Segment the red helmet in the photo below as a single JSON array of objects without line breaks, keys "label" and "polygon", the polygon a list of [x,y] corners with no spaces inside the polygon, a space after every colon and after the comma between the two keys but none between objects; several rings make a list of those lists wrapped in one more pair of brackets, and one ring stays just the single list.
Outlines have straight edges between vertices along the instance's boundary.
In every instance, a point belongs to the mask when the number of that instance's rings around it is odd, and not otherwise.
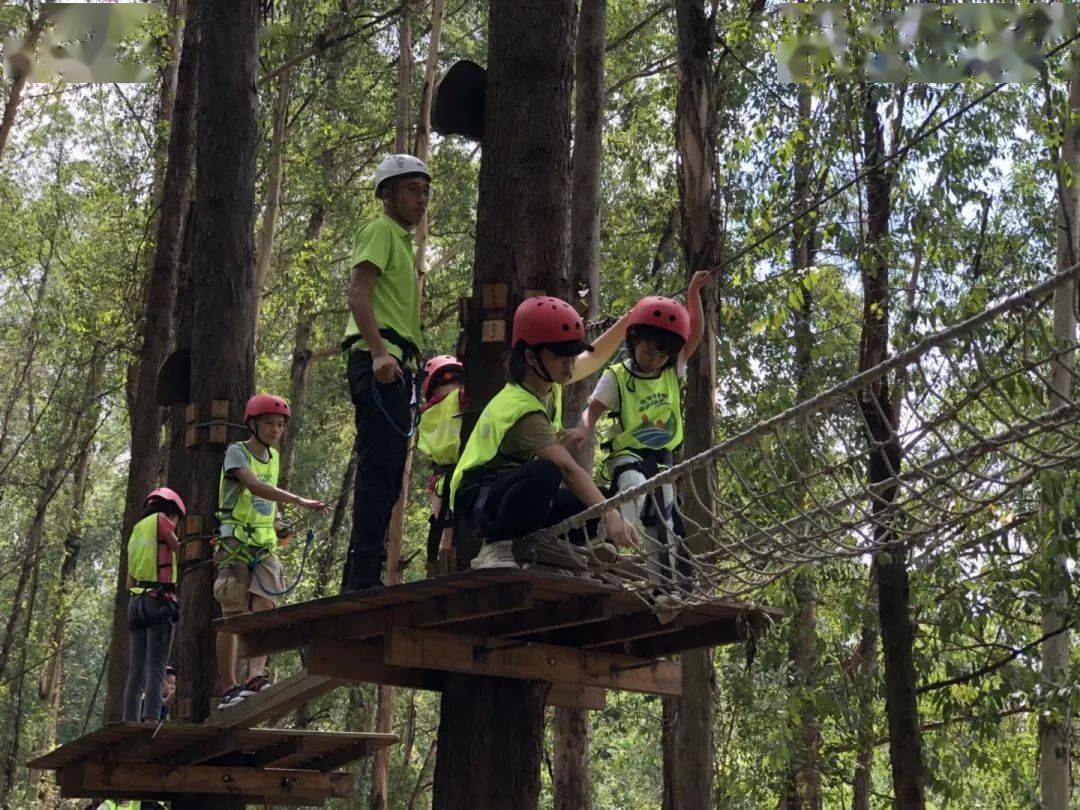
[{"label": "red helmet", "polygon": [[578,352],[584,350],[593,351],[593,346],[587,342],[584,323],[581,317],[573,307],[561,299],[549,296],[540,296],[526,299],[516,310],[513,324],[512,345],[541,346],[553,344],[576,344],[564,348]]},{"label": "red helmet", "polygon": [[428,398],[431,385],[436,384],[445,384],[446,379],[440,379],[440,375],[445,372],[462,371],[462,365],[458,359],[451,355],[439,355],[428,360],[423,367],[424,379],[422,386],[422,395],[424,399]]},{"label": "red helmet", "polygon": [[149,504],[152,499],[159,499],[171,503],[177,507],[181,516],[186,516],[186,508],[184,503],[180,496],[172,489],[165,487],[161,487],[153,490],[149,493],[144,502],[144,507]]},{"label": "red helmet", "polygon": [[280,397],[268,394],[257,394],[249,399],[245,407],[243,421],[245,425],[250,419],[269,414],[282,414],[286,419],[291,418],[291,410],[287,401]]},{"label": "red helmet", "polygon": [[628,331],[635,327],[648,326],[664,330],[677,336],[685,343],[690,337],[690,323],[688,311],[683,305],[672,299],[659,296],[649,296],[642,299],[632,308],[627,325]]}]

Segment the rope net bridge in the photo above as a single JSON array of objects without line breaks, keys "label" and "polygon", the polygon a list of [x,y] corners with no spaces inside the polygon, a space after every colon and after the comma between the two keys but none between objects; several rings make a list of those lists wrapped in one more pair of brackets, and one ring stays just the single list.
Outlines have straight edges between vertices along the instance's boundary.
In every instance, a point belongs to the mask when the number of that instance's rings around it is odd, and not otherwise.
[{"label": "rope net bridge", "polygon": [[[954,326],[926,337],[885,362],[748,429],[567,520],[518,541],[518,556],[550,564],[588,566],[594,575],[633,592],[656,609],[660,592],[687,606],[721,598],[744,597],[803,565],[832,559],[857,557],[901,544],[911,551],[913,565],[921,564],[959,542],[970,545],[992,536],[1030,512],[1038,473],[1063,468],[1080,457],[1080,408],[1074,398],[1072,364],[1077,341],[1054,338],[1053,292],[1080,277],[1079,264]],[[602,534],[596,520],[609,508],[646,499],[660,512],[667,484],[681,490],[670,517],[682,525],[685,541],[669,545],[646,537],[637,549],[611,568],[594,565],[569,538]],[[711,500],[702,496],[699,471],[715,466],[719,490]],[[886,467],[871,485],[867,467],[871,453]],[[1068,383],[1048,398],[1054,371]]]}]

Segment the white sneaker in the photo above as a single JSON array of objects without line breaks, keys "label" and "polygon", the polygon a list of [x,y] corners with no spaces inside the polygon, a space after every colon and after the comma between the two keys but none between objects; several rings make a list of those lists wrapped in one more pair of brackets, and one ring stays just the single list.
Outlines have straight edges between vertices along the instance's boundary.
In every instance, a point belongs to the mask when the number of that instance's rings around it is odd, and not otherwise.
[{"label": "white sneaker", "polygon": [[471,569],[500,568],[520,568],[513,554],[513,541],[486,542],[470,564]]}]

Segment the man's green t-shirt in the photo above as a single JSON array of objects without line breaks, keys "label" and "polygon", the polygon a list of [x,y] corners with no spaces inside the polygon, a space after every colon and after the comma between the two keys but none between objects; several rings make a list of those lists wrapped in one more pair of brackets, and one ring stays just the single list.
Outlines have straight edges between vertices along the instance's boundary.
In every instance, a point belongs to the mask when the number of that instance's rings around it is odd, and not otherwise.
[{"label": "man's green t-shirt", "polygon": [[[380,329],[391,329],[415,347],[420,346],[420,324],[418,282],[414,267],[414,250],[412,233],[384,213],[360,230],[353,245],[351,267],[368,261],[379,270],[372,297],[372,306],[375,319]],[[354,318],[350,312],[345,341],[361,334]],[[400,361],[402,357],[402,350],[392,342],[384,339],[386,350]],[[368,350],[367,343],[361,338],[353,344],[354,348]]]}]

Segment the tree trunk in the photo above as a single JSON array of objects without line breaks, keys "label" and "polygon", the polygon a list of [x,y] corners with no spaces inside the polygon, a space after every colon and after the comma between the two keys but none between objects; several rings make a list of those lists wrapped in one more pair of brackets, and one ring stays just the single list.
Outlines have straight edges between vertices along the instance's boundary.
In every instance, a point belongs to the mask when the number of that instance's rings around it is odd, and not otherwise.
[{"label": "tree trunk", "polygon": [[[417,130],[416,156],[427,164],[429,158],[432,105],[445,4],[445,0],[432,0],[432,14],[428,53],[426,58],[424,84]],[[427,211],[416,229],[415,244],[415,268],[420,279],[421,291],[426,271],[425,263],[427,242],[429,233],[429,213]]]},{"label": "tree trunk", "polygon": [[268,162],[267,182],[258,245],[256,252],[255,281],[254,326],[257,330],[264,290],[269,274],[281,197],[286,134],[291,90],[291,73],[286,73],[279,79],[275,103],[273,127]]},{"label": "tree trunk", "polygon": [[[882,485],[900,471],[901,455],[888,379],[883,379],[861,395],[861,407],[868,435],[875,443],[868,455],[868,485],[881,496],[874,501],[875,543],[889,548],[874,555],[873,568],[878,584],[878,613],[885,670],[885,681],[893,786],[898,808],[921,810],[925,805],[920,723],[918,719],[912,651],[914,632],[909,613],[909,582],[906,546],[894,540],[889,524],[891,505],[896,495],[896,484]],[[882,126],[877,109],[877,93],[868,87],[863,115],[867,208],[866,250],[860,261],[864,300],[860,356],[860,372],[882,362],[888,354],[889,306],[889,219],[891,211],[891,170],[880,165],[885,156]]]},{"label": "tree trunk", "polygon": [[[254,192],[257,133],[258,3],[254,0],[203,0],[197,105],[195,215],[191,286],[193,310],[191,357],[192,398],[202,414],[209,414],[211,400],[227,400],[231,422],[236,422],[254,386],[253,341],[254,303]],[[181,615],[178,644],[178,695],[181,712],[189,721],[200,722],[207,718],[216,678],[212,621],[217,610],[212,593],[213,567],[186,570],[181,593]],[[191,449],[191,477],[186,493],[190,515],[202,516],[207,524],[216,510],[221,447],[208,443],[206,432],[200,433],[201,442]],[[236,798],[192,795],[172,803],[177,809],[240,807]]]},{"label": "tree trunk", "polygon": [[[606,0],[581,0],[575,51],[575,102],[571,202],[571,286],[573,302],[587,321],[594,319],[598,313],[600,220],[600,189],[606,24]],[[588,714],[585,709],[555,708],[553,730],[554,764],[554,805],[557,810],[586,810],[590,807],[589,775]],[[594,381],[585,380],[564,390],[564,413],[568,424],[573,424],[585,406]],[[586,470],[592,469],[594,447],[585,446],[575,459]]]},{"label": "tree trunk", "polygon": [[25,714],[23,707],[25,691],[25,680],[35,604],[38,590],[40,558],[34,560],[28,604],[28,610],[20,659],[19,670],[9,694],[12,708],[9,726],[11,733],[4,762],[2,786],[0,784],[0,806],[9,807],[9,797],[14,785],[19,760]]},{"label": "tree trunk", "polygon": [[[1071,534],[1064,529],[1066,487],[1063,473],[1053,473],[1047,477],[1042,498],[1042,512],[1047,523],[1042,549],[1043,603],[1041,622],[1043,635],[1056,634],[1042,643],[1040,677],[1042,689],[1049,693],[1070,688],[1070,667],[1071,639],[1068,631],[1058,632],[1068,620],[1070,596],[1069,550]],[[1073,76],[1070,81],[1058,175],[1057,238],[1057,270],[1061,271],[1076,263],[1079,243],[1080,185],[1075,178],[1080,166],[1080,127],[1074,121],[1080,113],[1080,78]],[[1055,701],[1050,711],[1039,714],[1039,774],[1041,806],[1049,810],[1066,810],[1071,803],[1070,752],[1071,710],[1067,699]],[[1072,346],[1076,340],[1075,285],[1069,282],[1054,291],[1054,337],[1060,346]],[[1069,351],[1052,364],[1048,403],[1051,410],[1068,404],[1074,385],[1075,352]]]},{"label": "tree trunk", "polygon": [[[820,731],[810,690],[815,682],[817,666],[816,605],[814,574],[810,565],[796,573],[793,586],[796,608],[792,623],[793,634],[789,655],[794,680],[793,689],[799,705],[799,720],[793,729],[794,751],[789,766],[789,792],[780,806],[789,810],[822,810],[820,768]],[[812,319],[813,307],[813,290],[807,283],[800,286],[802,300],[794,324],[796,394],[798,402],[806,399],[814,393],[811,378],[813,343]],[[811,175],[809,133],[812,96],[810,87],[803,85],[798,90],[799,126],[804,136],[796,147],[793,210],[802,210],[810,202],[810,181]],[[803,219],[793,225],[792,264],[798,278],[814,263],[815,237],[811,221]],[[808,466],[810,448],[798,446],[795,457],[799,470],[792,469],[793,478]],[[804,507],[811,508],[814,504],[804,503]]]},{"label": "tree trunk", "polygon": [[[712,66],[715,37],[715,18],[706,15],[702,0],[675,0],[678,47],[679,87],[675,119],[683,249],[687,275],[715,266],[720,259],[719,228],[716,209],[715,107]],[[683,653],[683,696],[676,702],[677,766],[679,777],[673,807],[679,810],[703,810],[712,806],[714,673],[711,649]],[[703,294],[704,330],[699,350],[689,359],[686,390],[685,457],[696,455],[715,444],[716,298],[712,287]],[[697,498],[687,498],[688,518],[703,526],[711,525],[716,486],[712,467],[695,472],[687,481],[696,490]],[[700,536],[689,539],[691,553],[708,551],[709,538]]]},{"label": "tree trunk", "polygon": [[[488,77],[478,201],[474,279],[466,330],[465,387],[469,399],[462,429],[466,440],[480,411],[501,386],[503,363],[508,345],[512,311],[527,289],[567,297],[567,213],[569,206],[570,125],[572,32],[575,7],[573,0],[520,0],[514,4],[492,0],[489,5]],[[433,804],[434,810],[470,810],[482,806],[494,810],[530,810],[538,804],[545,683],[450,674],[442,697]],[[482,286],[494,282],[508,285],[508,311],[488,315],[483,311]],[[503,342],[483,342],[482,323],[488,319],[503,321],[506,332]]]},{"label": "tree trunk", "polygon": [[[29,77],[29,65],[27,62],[24,69],[16,68],[13,72],[13,80],[0,122],[0,161],[2,161],[3,155],[13,127],[24,89]],[[23,44],[23,51],[31,56],[34,52],[46,22],[46,12],[43,6],[36,19],[31,24]]]},{"label": "tree trunk", "polygon": [[[852,810],[871,810],[872,771],[875,742],[874,716],[875,664],[877,649],[877,631],[873,616],[867,611],[850,670],[851,675],[858,697],[856,758],[853,779],[853,791]],[[868,604],[876,600],[876,585],[872,576],[868,588]]]},{"label": "tree trunk", "polygon": [[410,110],[410,98],[412,67],[412,57],[411,0],[403,0],[400,7],[399,44],[397,87],[395,110],[395,132],[394,151],[399,154],[407,152],[411,127]]},{"label": "tree trunk", "polygon": [[113,610],[110,647],[113,651],[108,669],[105,715],[107,721],[120,720],[128,657],[127,600],[127,561],[123,546],[140,513],[142,502],[158,481],[161,467],[161,439],[162,413],[156,398],[157,376],[171,345],[177,282],[177,268],[191,192],[193,160],[194,115],[198,38],[198,0],[188,0],[184,40],[179,63],[168,144],[168,154],[158,215],[154,258],[145,292],[145,313],[141,329],[142,345],[135,377],[134,399],[130,413],[131,448]]}]

